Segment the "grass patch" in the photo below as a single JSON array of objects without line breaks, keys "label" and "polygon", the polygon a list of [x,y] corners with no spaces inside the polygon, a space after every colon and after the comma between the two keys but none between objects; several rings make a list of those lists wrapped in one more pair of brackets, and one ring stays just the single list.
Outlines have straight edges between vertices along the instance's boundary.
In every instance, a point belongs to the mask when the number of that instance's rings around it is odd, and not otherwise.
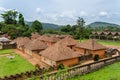
[{"label": "grass patch", "polygon": [[[116,41],[112,41],[102,40],[96,40],[97,42],[103,45],[109,45],[116,46],[120,46],[120,42]],[[81,39],[83,40],[78,40],[76,41],[83,42],[84,42],[88,40],[89,39]]]},{"label": "grass patch", "polygon": [[81,76],[76,76],[76,77],[69,80],[120,80],[120,62],[117,62],[113,64],[103,68],[99,70],[85,75]]},{"label": "grass patch", "polygon": [[101,40],[97,40],[98,43],[105,45],[111,45],[116,46],[120,46],[120,42],[116,41],[111,41]]},{"label": "grass patch", "polygon": [[[120,62],[116,62],[116,63],[110,65],[100,69],[98,71],[92,72],[88,74],[86,74],[82,76],[76,76],[73,78],[67,80],[120,80]],[[25,80],[39,80],[39,78],[35,76],[34,76],[31,78]]]},{"label": "grass patch", "polygon": [[2,49],[1,51],[0,49],[0,54],[9,54],[15,51],[12,50],[14,49]]},{"label": "grass patch", "polygon": [[0,77],[2,77],[16,74],[17,73],[25,72],[28,71],[36,69],[35,68],[35,67],[24,59],[20,56],[16,54],[14,54],[15,58],[12,60],[11,60],[6,56],[0,57]]}]

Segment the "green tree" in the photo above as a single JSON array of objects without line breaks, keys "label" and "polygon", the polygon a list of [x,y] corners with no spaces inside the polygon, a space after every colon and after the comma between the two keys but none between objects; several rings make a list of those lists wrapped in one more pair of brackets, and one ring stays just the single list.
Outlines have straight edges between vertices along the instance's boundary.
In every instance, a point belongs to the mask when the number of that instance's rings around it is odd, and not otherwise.
[{"label": "green tree", "polygon": [[28,26],[16,25],[16,28],[19,32],[19,36],[24,36],[23,33],[24,35],[25,31],[26,33],[29,28]]},{"label": "green tree", "polygon": [[79,17],[77,20],[77,25],[76,25],[78,29],[79,27],[79,32],[76,33],[78,34],[77,37],[79,34],[79,38],[82,39],[83,38],[84,28],[85,22],[83,18]]},{"label": "green tree", "polygon": [[62,64],[59,64],[58,66],[58,70],[64,69],[66,67]]},{"label": "green tree", "polygon": [[18,21],[20,25],[25,26],[24,18],[22,14],[20,12],[19,17],[19,21]]},{"label": "green tree", "polygon": [[77,19],[77,28],[78,26],[80,30],[81,29],[84,27],[85,23],[84,19],[80,17]]},{"label": "green tree", "polygon": [[6,25],[2,22],[0,22],[0,32],[2,28],[3,27]]},{"label": "green tree", "polygon": [[71,32],[71,26],[69,25],[67,25],[61,28],[62,33],[63,32],[67,32],[67,33]]},{"label": "green tree", "polygon": [[6,11],[2,14],[1,15],[4,20],[5,23],[8,24],[17,24],[17,19],[16,21],[18,14],[18,12],[14,10],[8,10],[10,11]]},{"label": "green tree", "polygon": [[32,24],[31,28],[32,28],[33,31],[40,33],[43,28],[41,23],[37,20],[35,20]]},{"label": "green tree", "polygon": [[1,31],[8,34],[11,38],[12,39],[13,39],[19,36],[20,35],[18,30],[17,30],[15,25],[13,25],[9,24],[11,25],[6,25],[3,27],[2,27]]},{"label": "green tree", "polygon": [[32,35],[30,34],[36,31],[32,30],[33,29],[28,27],[28,28],[24,33],[23,31],[23,36],[31,37],[30,36]]}]

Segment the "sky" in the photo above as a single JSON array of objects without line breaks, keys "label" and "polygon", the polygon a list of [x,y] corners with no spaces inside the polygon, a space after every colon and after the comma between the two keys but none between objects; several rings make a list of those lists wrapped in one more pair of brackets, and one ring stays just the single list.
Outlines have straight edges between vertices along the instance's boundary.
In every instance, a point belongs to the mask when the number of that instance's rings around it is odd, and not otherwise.
[{"label": "sky", "polygon": [[[16,10],[22,13],[23,14],[26,21],[30,21],[39,20],[40,22],[44,22],[57,24],[62,25],[73,24],[71,25],[76,24],[78,17],[83,17],[87,25],[88,24],[97,21],[108,22],[118,24],[120,24],[120,0],[0,0],[0,13],[2,13],[6,10]],[[1,18],[0,20],[2,20]]]}]

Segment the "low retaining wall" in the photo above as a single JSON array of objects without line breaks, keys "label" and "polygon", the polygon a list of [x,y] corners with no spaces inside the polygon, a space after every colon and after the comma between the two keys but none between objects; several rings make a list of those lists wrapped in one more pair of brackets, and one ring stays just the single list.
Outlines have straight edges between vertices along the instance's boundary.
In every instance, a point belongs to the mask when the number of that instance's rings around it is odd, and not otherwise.
[{"label": "low retaining wall", "polygon": [[93,71],[95,71],[101,68],[114,63],[115,62],[116,62],[120,61],[120,56],[115,56],[117,57],[114,57],[98,61],[83,65],[81,65],[77,66],[62,70],[53,72],[47,74],[43,74],[45,70],[43,69],[37,69],[33,71],[29,71],[27,72],[14,75],[8,76],[9,77],[5,76],[4,78],[0,78],[0,80],[24,80],[31,77],[35,76],[39,78],[41,79],[39,80],[63,80],[68,79],[77,75],[83,75],[89,73]]},{"label": "low retaining wall", "polygon": [[53,73],[48,74],[40,76],[41,79],[39,80],[68,80],[73,77],[77,75],[83,75],[97,70],[101,68],[114,63],[115,62],[116,62],[120,61],[120,56],[115,56],[117,57],[114,57],[106,59],[91,63],[80,66],[76,66],[65,70],[63,70],[59,72],[59,70],[57,73],[57,71]]}]

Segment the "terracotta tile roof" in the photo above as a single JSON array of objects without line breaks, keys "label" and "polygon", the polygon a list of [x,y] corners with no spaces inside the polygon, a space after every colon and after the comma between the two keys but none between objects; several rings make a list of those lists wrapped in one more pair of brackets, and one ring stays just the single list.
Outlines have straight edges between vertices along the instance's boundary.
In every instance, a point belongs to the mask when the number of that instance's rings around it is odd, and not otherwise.
[{"label": "terracotta tile roof", "polygon": [[81,55],[76,53],[68,47],[67,47],[63,45],[61,45],[60,41],[58,42],[52,46],[47,48],[47,49],[39,53],[40,55],[54,61],[59,61],[69,59],[75,58],[81,56]]},{"label": "terracotta tile roof", "polygon": [[56,42],[60,40],[60,39],[55,36],[53,36],[49,37],[49,40],[47,41],[52,42]]},{"label": "terracotta tile roof", "polygon": [[48,40],[49,36],[45,35],[43,35],[38,38],[42,41],[44,41]]},{"label": "terracotta tile roof", "polygon": [[60,43],[64,45],[65,46],[73,46],[79,44],[79,42],[78,42],[72,38],[71,37],[67,37],[65,38],[61,40],[60,39]]},{"label": "terracotta tile roof", "polygon": [[47,48],[47,45],[45,43],[38,39],[33,39],[35,40],[32,40],[24,46],[26,47],[24,48],[31,50],[43,50]]},{"label": "terracotta tile roof", "polygon": [[54,36],[42,35],[44,36],[42,36],[38,38],[42,41],[51,42],[56,42],[60,40],[58,37]]},{"label": "terracotta tile roof", "polygon": [[18,37],[17,39],[13,40],[14,43],[15,41],[17,45],[22,46],[23,46],[29,42],[31,40],[27,37]]},{"label": "terracotta tile roof", "polygon": [[62,39],[67,37],[71,37],[72,39],[72,36],[70,35],[57,35],[58,38]]},{"label": "terracotta tile roof", "polygon": [[98,43],[93,39],[89,39],[88,41],[81,43],[77,45],[76,46],[76,47],[81,48],[92,50],[107,49],[106,48],[106,47]]},{"label": "terracotta tile roof", "polygon": [[31,39],[36,39],[41,36],[40,35],[40,34],[36,32],[31,34]]}]

